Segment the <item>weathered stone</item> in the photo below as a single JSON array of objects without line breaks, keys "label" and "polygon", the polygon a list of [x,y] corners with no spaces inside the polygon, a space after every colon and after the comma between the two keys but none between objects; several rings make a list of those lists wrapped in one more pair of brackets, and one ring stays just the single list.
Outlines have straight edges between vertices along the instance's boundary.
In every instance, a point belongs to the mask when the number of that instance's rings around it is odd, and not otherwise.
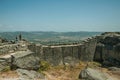
[{"label": "weathered stone", "polygon": [[113,71],[120,71],[120,68],[114,67],[109,67],[108,70]]},{"label": "weathered stone", "polygon": [[68,57],[66,56],[71,56],[72,58],[72,47],[70,46],[63,46],[62,49],[63,54],[63,58]]},{"label": "weathered stone", "polygon": [[[97,61],[102,62],[104,66],[120,66],[120,34],[119,33],[111,32],[107,32],[109,33],[104,33],[104,34],[98,37],[97,38],[98,43],[96,49],[95,55],[94,56],[94,60]],[[100,45],[101,44],[103,45]]]},{"label": "weathered stone", "polygon": [[0,72],[3,71],[8,70],[9,67],[10,69],[9,63],[4,59],[0,59]]},{"label": "weathered stone", "polygon": [[103,53],[102,53],[104,46],[104,44],[98,43],[96,47],[95,53],[94,56],[94,61],[103,62]]},{"label": "weathered stone", "polygon": [[45,60],[50,63],[54,65],[57,65],[66,63],[70,63],[72,61],[73,62],[74,60],[74,63],[76,59],[76,62],[79,58],[78,55],[79,57],[78,52],[79,45],[63,45],[61,46],[43,46],[43,50],[42,53],[43,51],[43,56],[44,60]]},{"label": "weathered stone", "polygon": [[12,56],[11,60],[12,58],[11,62],[13,65],[19,68],[28,69],[35,69],[35,70],[39,68],[40,67],[39,62],[39,58],[36,56],[34,55],[36,54],[30,51],[21,51],[19,52],[15,53],[17,54],[12,55]]},{"label": "weathered stone", "polygon": [[62,49],[59,45],[58,47],[52,47],[53,55],[53,61],[54,65],[59,65],[63,64]]},{"label": "weathered stone", "polygon": [[74,59],[79,60],[79,46],[77,45],[72,47],[73,54],[73,58],[76,58]]},{"label": "weathered stone", "polygon": [[40,60],[45,60],[49,63],[53,65],[55,65],[67,63],[71,63],[72,60],[72,64],[74,62],[79,62],[79,60],[86,61],[93,61],[95,50],[96,46],[96,42],[97,42],[95,38],[91,38],[90,40],[90,38],[87,40],[88,41],[82,44],[67,45],[53,46],[45,46],[34,44],[29,45],[28,48],[32,51],[34,52],[39,56]]},{"label": "weathered stone", "polygon": [[54,54],[52,48],[49,46],[45,46],[47,47],[43,47],[43,53],[44,57],[43,55],[44,60],[45,60],[49,63],[54,64],[53,61],[53,56]]},{"label": "weathered stone", "polygon": [[6,54],[18,51],[23,51],[27,50],[27,45],[25,44],[8,44],[0,46],[0,56],[2,54]]},{"label": "weathered stone", "polygon": [[8,42],[7,39],[4,39],[0,37],[0,43],[3,43]]},{"label": "weathered stone", "polygon": [[32,51],[32,52],[36,52],[36,44],[35,43],[31,43],[28,45],[28,49]]},{"label": "weathered stone", "polygon": [[90,68],[86,68],[88,69],[85,69],[80,72],[79,79],[88,80],[110,80],[112,79],[108,79],[107,75],[106,77],[105,74],[97,70]]},{"label": "weathered stone", "polygon": [[81,51],[80,55],[80,57],[81,55],[80,60],[85,61],[93,61],[94,57],[94,55],[96,47],[97,42],[96,39],[91,39],[93,40],[89,40],[89,41],[84,43],[84,44],[79,47],[81,47],[80,50],[81,48],[80,52]]},{"label": "weathered stone", "polygon": [[16,70],[19,76],[20,76],[19,80],[40,80],[38,79],[42,80],[40,79],[44,80],[43,79],[45,80],[45,76],[42,74],[32,70],[26,70],[22,69],[18,69]]}]

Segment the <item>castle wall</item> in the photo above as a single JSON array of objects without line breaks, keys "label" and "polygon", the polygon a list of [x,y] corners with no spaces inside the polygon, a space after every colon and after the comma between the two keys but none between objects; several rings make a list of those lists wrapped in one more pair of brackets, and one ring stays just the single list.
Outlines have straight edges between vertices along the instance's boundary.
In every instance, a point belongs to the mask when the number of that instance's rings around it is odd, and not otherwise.
[{"label": "castle wall", "polygon": [[29,45],[28,47],[29,49],[37,54],[41,60],[45,60],[50,63],[54,65],[58,65],[68,63],[73,63],[81,61],[93,61],[95,50],[96,46],[96,42],[97,42],[95,38],[91,38],[93,39],[89,39],[80,44],[68,45],[51,46],[45,46],[39,45],[33,44],[35,45]]}]

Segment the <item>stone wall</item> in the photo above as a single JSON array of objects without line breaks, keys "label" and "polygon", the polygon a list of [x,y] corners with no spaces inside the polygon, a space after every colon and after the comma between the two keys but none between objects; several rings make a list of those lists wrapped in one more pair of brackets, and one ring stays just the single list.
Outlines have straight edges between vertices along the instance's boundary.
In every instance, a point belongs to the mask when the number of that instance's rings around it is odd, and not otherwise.
[{"label": "stone wall", "polygon": [[37,54],[41,60],[45,60],[50,63],[54,65],[58,65],[68,63],[72,63],[70,64],[77,62],[81,61],[79,60],[84,61],[93,61],[95,51],[97,40],[96,42],[96,38],[90,38],[92,39],[88,39],[84,41],[82,42],[84,43],[72,45],[67,45],[51,46],[45,46],[38,44],[31,44],[27,47],[32,51],[35,52],[36,56]]},{"label": "stone wall", "polygon": [[85,40],[80,44],[68,45],[51,46],[46,46],[38,44],[31,44],[27,47],[32,51],[33,51],[35,55],[39,57],[40,60],[45,60],[51,64],[54,65],[59,65],[63,64],[64,66],[67,62],[68,63],[72,65],[77,62],[82,61],[98,61],[102,63],[103,65],[116,66],[120,66],[120,35],[119,35],[115,33],[113,34],[114,33],[107,34],[109,33],[102,35],[90,38],[89,38]]},{"label": "stone wall", "polygon": [[12,53],[16,51],[22,51],[27,50],[27,46],[25,44],[21,44],[17,43],[19,44],[8,44],[0,46],[0,55],[5,54]]},{"label": "stone wall", "polygon": [[[44,60],[48,62],[53,65],[63,65],[67,64],[67,63],[72,65],[77,62],[82,61],[97,61],[103,63],[103,65],[114,66],[120,66],[120,35],[116,34],[118,35],[112,33],[110,34],[109,35],[108,33],[103,35],[94,37],[93,38],[89,38],[85,40],[80,44],[68,45],[50,46],[46,46],[39,44],[25,44],[23,43],[11,44],[0,46],[0,54],[5,54],[10,53],[19,54],[17,55],[21,58],[17,58],[16,55],[13,55],[14,59],[15,58],[13,62],[12,63],[18,67],[19,67],[23,68],[28,68],[30,63],[30,65],[33,69],[37,63],[39,66],[39,61]],[[6,65],[7,66],[9,65],[4,63],[6,60],[4,62],[3,58],[0,58],[0,66]],[[8,58],[8,63],[11,62]],[[10,60],[12,59],[10,55]],[[23,67],[24,64],[25,65],[25,66]],[[23,62],[26,61],[25,63]],[[36,63],[35,65],[33,64]],[[25,64],[29,64],[27,65],[26,65]],[[32,62],[32,66],[31,64]]]},{"label": "stone wall", "polygon": [[81,57],[80,55],[80,60],[85,61],[93,61],[95,51],[97,42],[96,38],[91,38],[93,39],[90,39],[84,42],[84,44],[80,47]]},{"label": "stone wall", "polygon": [[29,49],[34,52],[35,52],[37,56],[38,55],[40,59],[45,60],[54,65],[56,65],[68,63],[73,63],[81,61],[94,61],[92,60],[100,62],[106,65],[113,66],[119,66],[120,64],[120,34],[114,33],[105,33],[107,34],[102,34],[102,35],[91,38],[89,38],[85,40],[80,44],[68,45],[51,46],[46,46],[35,44],[33,46],[33,44],[29,46]]}]

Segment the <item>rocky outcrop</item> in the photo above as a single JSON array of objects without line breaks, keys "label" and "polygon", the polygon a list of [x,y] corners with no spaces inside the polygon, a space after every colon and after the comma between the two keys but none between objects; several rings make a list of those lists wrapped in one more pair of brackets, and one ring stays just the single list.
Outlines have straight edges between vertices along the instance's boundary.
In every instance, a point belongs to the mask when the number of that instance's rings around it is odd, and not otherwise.
[{"label": "rocky outcrop", "polygon": [[9,42],[7,40],[0,37],[0,43],[2,43]]},{"label": "rocky outcrop", "polygon": [[19,69],[16,70],[19,76],[19,80],[46,80],[44,75],[35,71],[31,70]]},{"label": "rocky outcrop", "polygon": [[94,55],[94,59],[95,61],[99,61],[100,62],[104,64],[102,65],[111,66],[120,66],[120,34],[116,33],[106,33],[102,35],[97,37],[98,41],[97,39],[98,43],[96,47],[96,51]]},{"label": "rocky outcrop", "polygon": [[0,72],[3,71],[10,69],[10,66],[8,62],[4,59],[0,59]]},{"label": "rocky outcrop", "polygon": [[80,72],[79,79],[86,80],[113,80],[111,79],[107,76],[106,77],[105,73],[99,71],[91,68],[86,68],[88,69],[85,69]]},{"label": "rocky outcrop", "polygon": [[113,71],[120,71],[120,68],[114,67],[109,67],[108,70]]},{"label": "rocky outcrop", "polygon": [[34,52],[28,51],[21,51],[19,52],[18,52],[15,54],[11,56],[11,64],[13,65],[10,65],[14,67],[15,66],[19,68],[25,69],[29,69],[27,70],[31,69],[36,70],[40,67],[40,63],[38,62],[40,62],[39,57],[38,59]]},{"label": "rocky outcrop", "polygon": [[5,55],[7,56],[0,56],[0,72],[3,71],[10,70],[11,64],[11,56],[9,55]]},{"label": "rocky outcrop", "polygon": [[27,48],[26,44],[20,43],[16,43],[18,44],[8,44],[0,46],[0,55],[2,55],[12,53],[18,51],[23,51],[27,50]]},{"label": "rocky outcrop", "polygon": [[97,42],[96,38],[91,38],[90,40],[90,37],[87,41],[86,40],[82,46],[80,46],[80,50],[81,54],[80,56],[80,60],[85,61],[93,61],[94,57],[94,55],[96,47]]},{"label": "rocky outcrop", "polygon": [[103,52],[104,44],[98,43],[96,46],[96,48],[94,56],[94,61],[103,62]]},{"label": "rocky outcrop", "polygon": [[11,69],[17,69],[18,68],[30,70],[37,70],[40,66],[40,60],[36,55],[35,53],[28,50],[29,51],[18,51],[14,53],[6,55],[0,57],[0,68],[1,66],[0,71],[1,71],[7,68],[8,67]]}]

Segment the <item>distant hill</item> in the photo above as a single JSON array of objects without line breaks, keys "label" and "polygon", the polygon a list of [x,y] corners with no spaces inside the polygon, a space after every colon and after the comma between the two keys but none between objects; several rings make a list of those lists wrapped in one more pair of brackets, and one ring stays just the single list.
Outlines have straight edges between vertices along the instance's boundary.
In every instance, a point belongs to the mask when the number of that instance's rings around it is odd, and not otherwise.
[{"label": "distant hill", "polygon": [[51,44],[56,43],[54,44],[67,43],[78,42],[86,38],[97,35],[101,34],[101,32],[47,32],[38,31],[34,32],[0,32],[0,37],[2,37],[9,40],[15,40],[15,37],[19,35],[20,34],[22,34],[22,37],[27,40],[32,42],[44,44]]}]

